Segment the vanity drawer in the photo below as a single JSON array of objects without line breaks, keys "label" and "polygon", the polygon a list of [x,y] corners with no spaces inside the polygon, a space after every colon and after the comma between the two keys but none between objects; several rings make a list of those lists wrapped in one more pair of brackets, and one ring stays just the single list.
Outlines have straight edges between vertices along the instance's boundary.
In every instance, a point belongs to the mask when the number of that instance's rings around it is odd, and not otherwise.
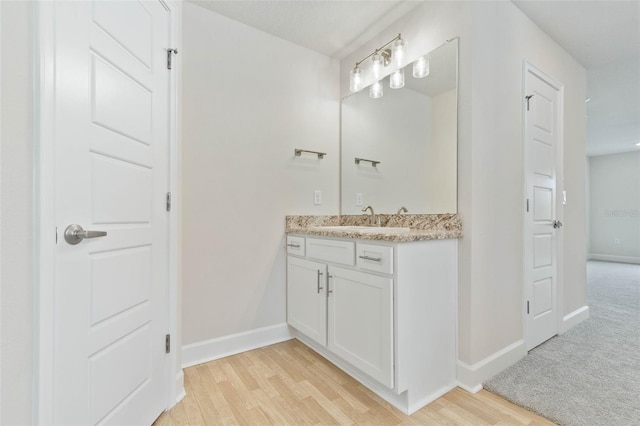
[{"label": "vanity drawer", "polygon": [[312,238],[306,238],[306,256],[320,260],[347,265],[354,265],[355,243],[350,241],[331,240]]},{"label": "vanity drawer", "polygon": [[305,237],[287,236],[287,254],[293,254],[301,256],[305,256]]},{"label": "vanity drawer", "polygon": [[393,265],[393,246],[387,246],[359,243],[358,242],[356,252],[356,263],[359,268],[376,272],[387,274],[393,274],[394,270]]}]

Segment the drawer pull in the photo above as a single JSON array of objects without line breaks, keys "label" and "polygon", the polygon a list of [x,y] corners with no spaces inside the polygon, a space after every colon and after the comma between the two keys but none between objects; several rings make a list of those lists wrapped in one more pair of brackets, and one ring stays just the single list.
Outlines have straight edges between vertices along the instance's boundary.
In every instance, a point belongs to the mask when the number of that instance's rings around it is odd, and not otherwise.
[{"label": "drawer pull", "polygon": [[373,261],[377,262],[381,262],[382,260],[382,258],[378,257],[377,258],[366,256],[359,256],[360,259]]},{"label": "drawer pull", "polygon": [[320,294],[323,288],[320,284],[321,280],[321,276],[324,274],[319,270],[317,272],[317,293]]},{"label": "drawer pull", "polygon": [[296,248],[300,248],[301,246],[299,244],[289,243],[286,245],[289,247]]}]

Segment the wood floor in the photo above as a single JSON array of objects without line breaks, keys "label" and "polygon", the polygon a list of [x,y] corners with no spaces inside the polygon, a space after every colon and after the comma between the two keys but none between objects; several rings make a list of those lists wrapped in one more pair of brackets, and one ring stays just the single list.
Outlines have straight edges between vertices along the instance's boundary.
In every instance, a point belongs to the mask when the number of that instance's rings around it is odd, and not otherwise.
[{"label": "wood floor", "polygon": [[177,406],[160,416],[155,425],[330,425],[339,424],[386,425],[553,425],[553,423],[508,402],[484,390],[475,395],[457,388],[410,416],[406,416],[297,340],[285,342],[185,369],[185,387],[187,395]]}]

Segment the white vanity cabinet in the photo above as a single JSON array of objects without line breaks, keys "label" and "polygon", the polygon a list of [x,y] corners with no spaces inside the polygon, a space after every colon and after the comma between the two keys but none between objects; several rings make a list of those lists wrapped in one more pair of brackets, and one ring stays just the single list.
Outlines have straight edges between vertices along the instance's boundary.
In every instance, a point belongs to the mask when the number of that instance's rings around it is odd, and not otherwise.
[{"label": "white vanity cabinet", "polygon": [[393,279],[369,274],[330,265],[328,279],[328,349],[382,384],[390,388],[394,386],[393,363]]},{"label": "white vanity cabinet", "polygon": [[415,241],[408,243],[323,237],[299,234],[287,236],[288,249],[287,264],[287,322],[295,331],[296,337],[403,412],[411,414],[456,386],[457,254],[457,239]]},{"label": "white vanity cabinet", "polygon": [[325,291],[327,272],[327,265],[295,257],[289,257],[287,267],[288,280],[287,293],[288,324],[321,345],[327,345],[327,300]]}]

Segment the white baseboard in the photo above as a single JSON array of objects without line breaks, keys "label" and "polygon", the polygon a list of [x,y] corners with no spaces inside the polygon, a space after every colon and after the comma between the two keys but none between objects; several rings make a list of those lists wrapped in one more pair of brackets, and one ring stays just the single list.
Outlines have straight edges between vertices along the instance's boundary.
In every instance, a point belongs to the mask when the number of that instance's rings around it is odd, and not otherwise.
[{"label": "white baseboard", "polygon": [[457,383],[446,386],[427,396],[415,402],[408,404],[408,408],[405,414],[411,415],[424,407],[447,393],[457,387]]},{"label": "white baseboard", "polygon": [[469,365],[459,360],[457,363],[457,374],[458,386],[467,391],[472,393],[476,393],[482,389],[482,383],[507,368],[514,364],[527,354],[525,344],[523,340],[519,340],[484,359],[472,365]]},{"label": "white baseboard", "polygon": [[640,264],[640,257],[628,256],[618,256],[614,255],[596,254],[593,253],[588,255],[588,260],[595,260],[615,262],[635,264]]},{"label": "white baseboard", "polygon": [[585,305],[570,313],[564,316],[560,327],[559,333],[562,334],[566,332],[578,324],[585,320],[589,318],[589,306]]},{"label": "white baseboard", "polygon": [[459,387],[468,392],[472,394],[476,394],[481,390],[483,389],[483,385],[481,384],[479,384],[474,387],[469,387],[463,383],[459,382],[458,383],[458,387]]},{"label": "white baseboard", "polygon": [[191,344],[183,346],[182,351],[182,367],[184,368],[247,351],[292,339],[293,337],[286,322],[277,325],[251,330],[231,335]]},{"label": "white baseboard", "polygon": [[181,369],[177,372],[176,377],[176,395],[177,393],[176,402],[174,403],[178,404],[186,395],[186,393],[184,387],[184,374],[182,369]]}]

